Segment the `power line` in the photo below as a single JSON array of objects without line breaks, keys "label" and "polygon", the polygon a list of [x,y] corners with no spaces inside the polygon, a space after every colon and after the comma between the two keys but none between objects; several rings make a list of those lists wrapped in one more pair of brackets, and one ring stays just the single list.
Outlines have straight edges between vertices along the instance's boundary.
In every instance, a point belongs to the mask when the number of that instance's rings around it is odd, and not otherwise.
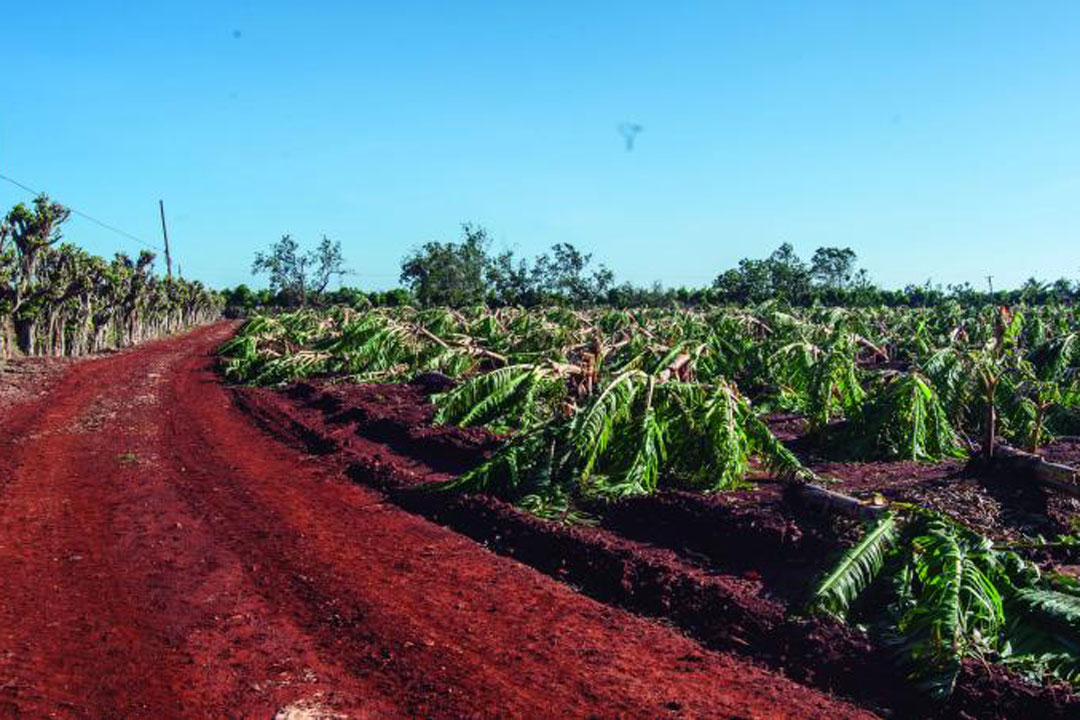
[{"label": "power line", "polygon": [[[83,218],[103,228],[118,234],[134,241],[140,244],[160,252],[161,248],[145,241],[132,234],[97,219],[81,211],[69,206],[65,206],[71,213]],[[0,179],[8,182],[36,196],[41,195],[41,193],[14,179],[0,173]]]},{"label": "power line", "polygon": [[0,175],[0,179],[1,178],[32,194],[39,194],[31,188],[13,179],[3,175]]}]

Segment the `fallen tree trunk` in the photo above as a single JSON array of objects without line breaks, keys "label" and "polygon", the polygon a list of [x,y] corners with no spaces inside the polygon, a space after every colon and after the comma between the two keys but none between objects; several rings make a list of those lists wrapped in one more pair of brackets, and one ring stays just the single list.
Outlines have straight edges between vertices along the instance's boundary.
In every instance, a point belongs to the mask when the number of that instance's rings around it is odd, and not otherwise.
[{"label": "fallen tree trunk", "polygon": [[1049,462],[1040,456],[1003,445],[998,445],[991,463],[991,468],[997,473],[1018,472],[1029,474],[1038,484],[1080,499],[1080,473],[1074,468],[1062,464]]},{"label": "fallen tree trunk", "polygon": [[862,520],[869,520],[876,519],[887,510],[887,506],[867,504],[853,497],[824,488],[806,481],[793,481],[785,485],[785,495],[807,506],[825,511],[835,512]]},{"label": "fallen tree trunk", "polygon": [[[1080,470],[1061,464],[1050,462],[1035,454],[1019,450],[999,443],[991,460],[980,458],[975,461],[984,468],[998,474],[1024,474],[1042,486],[1080,499]],[[804,479],[791,479],[784,482],[784,492],[788,498],[807,506],[826,512],[834,512],[862,520],[874,520],[888,509],[886,505],[868,504],[858,499],[820,486]]]}]

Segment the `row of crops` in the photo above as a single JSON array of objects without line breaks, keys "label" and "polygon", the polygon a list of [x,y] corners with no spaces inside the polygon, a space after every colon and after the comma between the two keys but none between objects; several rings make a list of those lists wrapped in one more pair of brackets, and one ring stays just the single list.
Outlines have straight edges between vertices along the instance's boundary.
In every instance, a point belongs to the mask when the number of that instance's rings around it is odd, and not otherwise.
[{"label": "row of crops", "polygon": [[153,273],[154,254],[145,250],[135,259],[120,253],[109,261],[68,243],[61,243],[61,227],[71,211],[42,195],[29,207],[19,203],[0,222],[0,358],[16,355],[79,355],[126,346],[218,318],[222,308],[222,297],[201,284],[176,278],[160,278]]},{"label": "row of crops", "polygon": [[[507,437],[498,452],[442,488],[495,495],[552,521],[584,521],[607,502],[674,489],[714,492],[745,488],[768,475],[789,483],[826,484],[770,431],[769,417],[779,412],[801,415],[816,451],[832,458],[867,462],[900,459],[928,462],[992,456],[1003,443],[1035,452],[1058,436],[1080,434],[1080,312],[1070,307],[890,309],[812,309],[798,312],[769,303],[758,307],[693,310],[396,309],[308,311],[251,318],[221,350],[226,376],[237,382],[269,385],[322,376],[346,382],[397,382],[436,372],[455,381],[434,398],[438,423],[489,428]],[[858,624],[894,651],[912,679],[932,695],[948,695],[964,658],[1001,663],[1032,678],[1080,681],[1080,585],[1071,577],[925,508],[896,504],[866,527],[861,539],[809,587],[804,610]],[[1048,541],[1031,537],[1031,549]]]}]

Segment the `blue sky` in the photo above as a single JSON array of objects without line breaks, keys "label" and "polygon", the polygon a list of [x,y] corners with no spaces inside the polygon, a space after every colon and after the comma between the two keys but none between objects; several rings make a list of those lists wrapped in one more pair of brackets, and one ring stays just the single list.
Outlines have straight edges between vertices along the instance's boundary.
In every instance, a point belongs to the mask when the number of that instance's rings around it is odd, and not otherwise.
[{"label": "blue sky", "polygon": [[[460,222],[487,226],[498,244],[528,255],[565,240],[591,251],[623,280],[703,285],[744,256],[763,256],[786,240],[807,257],[820,245],[852,246],[874,279],[889,287],[924,281],[1017,284],[1028,277],[1080,276],[1080,3],[862,2],[618,2],[170,3],[53,2],[47,13],[27,2],[5,6],[0,58],[0,171],[155,244],[161,242],[156,200],[164,197],[175,253],[186,274],[216,285],[250,282],[251,256],[284,233],[312,243],[323,234],[341,240],[359,286],[393,287],[402,254],[422,241],[457,238]],[[140,249],[134,242],[75,218],[67,237],[100,254]],[[644,125],[633,152],[626,152],[616,127],[623,120]],[[25,193],[0,182],[0,207],[25,199]]]}]

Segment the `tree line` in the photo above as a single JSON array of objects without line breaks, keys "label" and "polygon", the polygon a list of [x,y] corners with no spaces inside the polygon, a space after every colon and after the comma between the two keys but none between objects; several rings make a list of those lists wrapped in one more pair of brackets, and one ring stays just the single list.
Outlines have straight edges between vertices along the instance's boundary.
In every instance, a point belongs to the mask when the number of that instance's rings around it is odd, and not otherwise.
[{"label": "tree line", "polygon": [[534,258],[521,258],[512,251],[493,252],[491,237],[483,227],[465,224],[459,241],[430,241],[410,251],[400,262],[400,287],[387,291],[368,292],[348,286],[328,291],[330,280],[348,277],[340,244],[324,238],[317,248],[304,253],[290,236],[285,236],[266,253],[257,254],[252,273],[269,275],[269,289],[254,291],[246,285],[224,290],[228,307],[237,315],[259,307],[294,307],[312,304],[396,306],[405,305],[465,307],[474,305],[535,307],[540,305],[636,307],[658,307],[736,304],[745,305],[775,300],[797,308],[818,305],[859,307],[884,306],[936,307],[950,301],[978,305],[1073,303],[1080,300],[1080,283],[1063,278],[1049,284],[1031,278],[1020,287],[1012,290],[980,291],[967,283],[942,286],[929,281],[889,290],[873,284],[852,248],[827,246],[818,248],[807,262],[786,242],[765,258],[744,258],[734,267],[719,273],[710,286],[676,288],[616,283],[612,271],[570,243],[558,243]]},{"label": "tree line", "polygon": [[80,355],[127,346],[214,319],[219,316],[223,303],[222,296],[196,281],[158,277],[153,273],[154,253],[144,250],[135,258],[119,252],[109,261],[62,240],[62,228],[71,210],[41,194],[31,205],[17,204],[0,221],[0,358],[19,354],[63,356]]}]

